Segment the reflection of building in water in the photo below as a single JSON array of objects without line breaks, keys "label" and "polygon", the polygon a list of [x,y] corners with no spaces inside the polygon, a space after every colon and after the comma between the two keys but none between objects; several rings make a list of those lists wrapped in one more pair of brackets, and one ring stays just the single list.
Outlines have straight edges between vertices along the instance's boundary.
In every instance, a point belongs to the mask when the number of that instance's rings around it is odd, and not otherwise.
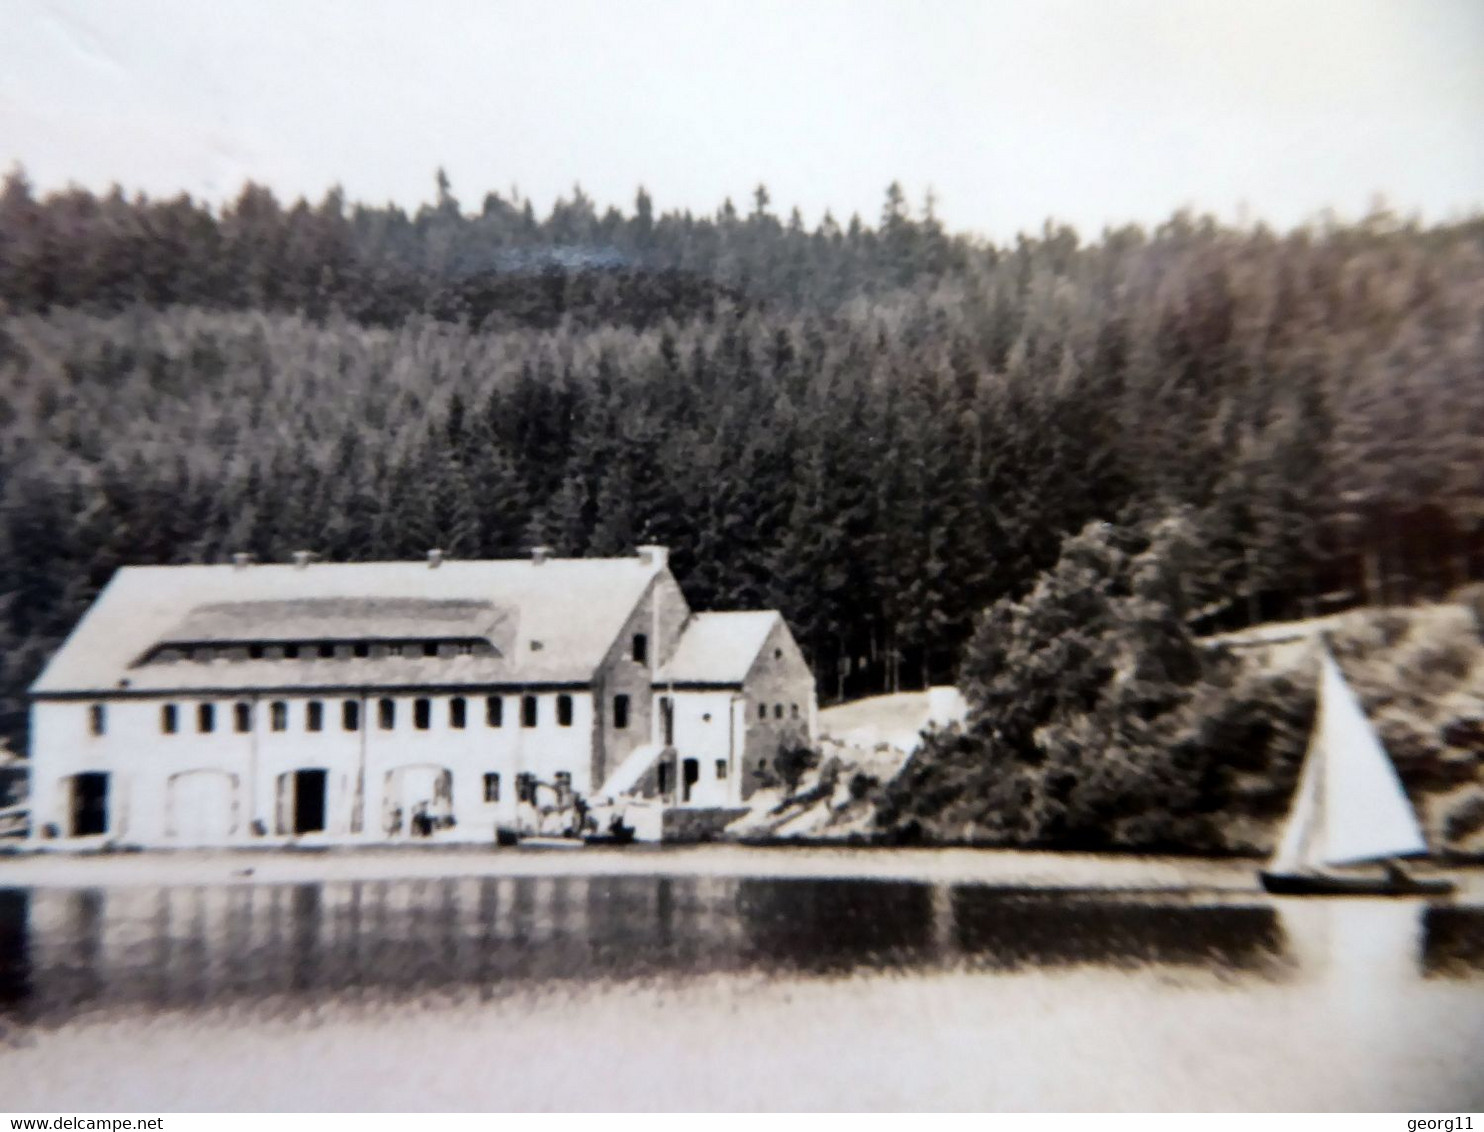
[{"label": "reflection of building in water", "polygon": [[1127,900],[1039,896],[904,882],[626,877],[485,878],[4,893],[0,905],[0,1003],[13,1013],[42,1020],[118,1004],[170,1009],[265,1001],[296,1010],[300,1000],[346,995],[368,999],[439,993],[492,995],[561,982],[695,977],[725,971],[833,975],[855,971],[961,968],[995,971],[1039,966],[1163,964],[1198,965],[1265,978],[1285,944],[1271,907],[1152,905]]},{"label": "reflection of building in water", "polygon": [[7,892],[0,907],[0,1001],[26,1016],[42,1018],[117,1004],[141,1004],[160,1009],[321,994],[390,994],[462,989],[506,990],[550,980],[630,978],[665,972],[684,974],[746,965],[747,925],[736,915],[738,881],[707,879],[543,877],[59,891]]},{"label": "reflection of building in water", "polygon": [[380,563],[139,567],[119,571],[32,687],[31,832],[39,840],[150,846],[286,842],[292,839],[382,841],[420,836],[490,842],[498,826],[531,825],[542,808],[570,813],[572,797],[637,795],[682,807],[734,807],[753,792],[782,744],[813,740],[816,712],[813,678],[783,618],[773,611],[693,613],[669,568],[665,547],[644,547],[630,559],[549,559],[543,550],[527,561]]}]

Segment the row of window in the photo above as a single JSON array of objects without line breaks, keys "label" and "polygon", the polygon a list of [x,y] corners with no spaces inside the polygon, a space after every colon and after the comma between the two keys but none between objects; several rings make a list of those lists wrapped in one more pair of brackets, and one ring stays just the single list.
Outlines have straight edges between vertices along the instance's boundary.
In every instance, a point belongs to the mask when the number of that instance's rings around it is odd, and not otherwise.
[{"label": "row of window", "polygon": [[494,649],[487,641],[467,639],[414,641],[304,642],[166,646],[156,650],[150,658],[157,661],[191,660],[196,661],[259,659],[338,659],[406,656],[443,657],[489,655]]},{"label": "row of window", "polygon": [[[210,734],[218,729],[218,704],[209,701],[195,704],[195,731]],[[461,731],[468,727],[469,701],[458,696],[447,699],[447,726]],[[397,728],[398,701],[386,696],[375,701],[377,724],[382,731]],[[361,730],[361,700],[347,699],[340,702],[340,729],[350,732]],[[232,729],[242,734],[253,730],[253,704],[241,700],[231,705]],[[305,731],[318,732],[325,730],[325,702],[312,699],[305,704],[304,721]],[[504,726],[504,696],[492,695],[484,698],[485,725],[493,729]],[[520,698],[520,724],[525,729],[539,726],[539,696],[527,694]],[[433,699],[423,697],[413,700],[413,727],[418,730],[432,729]],[[161,706],[160,729],[163,734],[177,734],[182,728],[180,705],[168,703]],[[269,703],[270,730],[280,732],[289,730],[289,702],[280,700]],[[613,727],[620,731],[630,727],[630,696],[621,693],[613,698]],[[574,719],[573,699],[569,694],[556,695],[556,721],[560,727],[571,727]],[[97,737],[107,733],[106,705],[90,705],[90,732]],[[768,719],[769,704],[758,703],[758,719]],[[774,719],[784,718],[784,704],[772,704]],[[792,719],[800,719],[799,704],[790,704]]]},{"label": "row of window", "polygon": [[[775,719],[782,719],[784,715],[784,705],[776,702],[773,706],[773,715]],[[758,719],[763,720],[768,718],[768,705],[764,703],[758,703]],[[795,703],[790,705],[790,714],[792,719],[800,719],[800,706]]]},{"label": "row of window", "polygon": [[[465,696],[446,699],[447,727],[458,730],[467,729],[471,707]],[[202,702],[195,704],[195,731],[212,734],[219,726],[218,703]],[[231,728],[240,733],[252,732],[254,723],[253,704],[243,700],[230,705]],[[393,730],[397,727],[398,701],[388,696],[374,701],[377,724],[381,730]],[[340,728],[352,733],[361,729],[361,701],[357,699],[340,700]],[[325,702],[311,699],[304,704],[304,730],[312,732],[324,731],[326,724]],[[167,702],[160,707],[160,732],[175,735],[182,730],[181,705]],[[412,721],[416,730],[431,730],[434,700],[422,697],[412,700]],[[523,728],[536,728],[540,721],[540,697],[528,694],[520,697],[520,723]],[[499,728],[504,725],[504,696],[492,695],[484,698],[484,719],[486,727]],[[280,733],[289,729],[289,702],[280,700],[269,703],[269,729]],[[571,727],[574,719],[573,697],[566,694],[556,695],[556,723],[562,727]],[[93,704],[89,712],[90,732],[97,737],[107,733],[107,705]],[[621,695],[614,697],[615,728],[628,727],[629,696]]]},{"label": "row of window", "polygon": [[[432,658],[491,654],[494,650],[488,641],[477,639],[435,639],[418,641],[323,641],[162,646],[152,653],[150,659],[163,662],[262,659],[334,659],[418,656]],[[647,663],[648,641],[646,634],[635,634],[632,640],[632,658],[639,663]],[[533,642],[533,648],[539,648],[539,642]]]}]

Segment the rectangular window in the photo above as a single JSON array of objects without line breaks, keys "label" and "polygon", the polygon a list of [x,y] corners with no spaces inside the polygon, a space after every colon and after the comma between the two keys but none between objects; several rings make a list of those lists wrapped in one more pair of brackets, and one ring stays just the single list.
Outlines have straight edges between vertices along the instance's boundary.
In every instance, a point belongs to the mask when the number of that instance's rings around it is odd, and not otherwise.
[{"label": "rectangular window", "polygon": [[471,656],[473,653],[473,644],[469,642],[458,643],[457,650],[458,655],[463,656]]},{"label": "rectangular window", "polygon": [[103,736],[106,732],[106,711],[104,705],[95,704],[90,706],[89,713],[89,725],[90,733],[95,736]]},{"label": "rectangular window", "polygon": [[353,653],[356,658],[365,658],[370,656],[370,647],[368,642],[359,642],[353,645]]},{"label": "rectangular window", "polygon": [[378,715],[379,727],[383,730],[394,730],[396,713],[395,702],[389,698],[384,698],[378,701]]},{"label": "rectangular window", "polygon": [[497,695],[487,696],[486,705],[486,716],[487,726],[497,728],[503,726],[503,698]]},{"label": "rectangular window", "polygon": [[614,696],[613,707],[613,722],[615,729],[621,730],[629,728],[629,715],[630,697],[624,693]]},{"label": "rectangular window", "polygon": [[645,634],[640,633],[634,635],[632,639],[632,659],[637,663],[643,664],[647,662],[647,648],[648,640]]},{"label": "rectangular window", "polygon": [[523,803],[534,804],[536,799],[536,775],[525,772],[517,775],[516,783],[517,795],[517,801]]},{"label": "rectangular window", "polygon": [[210,703],[199,703],[197,709],[197,720],[198,732],[205,733],[210,733],[214,731],[215,718],[214,705]]},{"label": "rectangular window", "polygon": [[758,717],[765,720],[767,717],[767,708],[766,704],[760,703],[758,706]]},{"label": "rectangular window", "polygon": [[426,657],[434,657],[438,656],[439,650],[438,642],[433,641],[428,641],[423,644],[423,655]]},{"label": "rectangular window", "polygon": [[289,659],[297,659],[299,655],[299,646],[296,644],[289,644],[284,646],[283,651],[284,658]]},{"label": "rectangular window", "polygon": [[780,703],[774,705],[774,715],[775,719],[781,719],[783,716],[783,705]]},{"label": "rectangular window", "polygon": [[554,776],[554,782],[560,802],[564,803],[571,794],[572,790],[572,777],[570,772],[564,771],[557,771]]},{"label": "rectangular window", "polygon": [[329,643],[323,643],[318,646],[318,656],[321,658],[332,658],[334,655],[334,645]]},{"label": "rectangular window", "polygon": [[390,657],[401,657],[403,654],[403,646],[400,644],[391,644],[387,646],[387,655]]},{"label": "rectangular window", "polygon": [[252,713],[251,704],[247,702],[239,702],[234,705],[234,716],[235,730],[239,733],[246,733],[251,731],[252,723]]},{"label": "rectangular window", "polygon": [[449,703],[449,724],[452,729],[464,729],[466,725],[466,700],[461,697],[453,697]]},{"label": "rectangular window", "polygon": [[489,803],[497,803],[500,799],[500,775],[496,773],[485,773],[483,777],[484,789],[484,802]]},{"label": "rectangular window", "polygon": [[726,759],[718,759],[715,761],[716,777],[717,781],[726,781],[728,774],[728,768]]},{"label": "rectangular window", "polygon": [[270,725],[272,730],[276,732],[286,731],[288,727],[288,704],[283,701],[276,701],[271,704],[270,711]]},{"label": "rectangular window", "polygon": [[358,731],[360,727],[360,703],[355,700],[345,700],[342,704],[342,725],[344,731],[351,732]]},{"label": "rectangular window", "polygon": [[562,694],[557,697],[557,716],[559,726],[566,727],[572,726],[573,718],[573,701],[570,695]]},{"label": "rectangular window", "polygon": [[164,704],[161,709],[161,731],[166,734],[175,734],[178,729],[178,712],[175,704]]},{"label": "rectangular window", "polygon": [[319,701],[309,701],[306,710],[306,730],[313,732],[323,731],[323,704]]},{"label": "rectangular window", "polygon": [[526,728],[533,728],[537,726],[538,718],[538,708],[537,697],[533,695],[522,696],[522,726]]},{"label": "rectangular window", "polygon": [[264,646],[260,644],[251,644],[248,649],[248,655],[250,659],[262,659],[265,655],[264,650]]},{"label": "rectangular window", "polygon": [[426,698],[417,698],[414,703],[414,727],[419,730],[429,730],[431,723],[431,701]]}]

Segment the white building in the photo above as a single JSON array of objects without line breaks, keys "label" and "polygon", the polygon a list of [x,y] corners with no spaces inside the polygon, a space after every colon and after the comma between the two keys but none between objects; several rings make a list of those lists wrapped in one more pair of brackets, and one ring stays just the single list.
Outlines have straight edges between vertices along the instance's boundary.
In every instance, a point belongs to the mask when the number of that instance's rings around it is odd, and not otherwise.
[{"label": "white building", "polygon": [[630,559],[552,559],[540,550],[523,560],[374,563],[133,567],[118,571],[31,689],[31,836],[52,843],[144,846],[394,841],[417,836],[486,843],[532,801],[641,794],[675,806],[735,806],[763,781],[781,743],[814,740],[816,703],[812,676],[782,617],[773,612],[692,613],[667,565],[665,548],[645,547]]}]

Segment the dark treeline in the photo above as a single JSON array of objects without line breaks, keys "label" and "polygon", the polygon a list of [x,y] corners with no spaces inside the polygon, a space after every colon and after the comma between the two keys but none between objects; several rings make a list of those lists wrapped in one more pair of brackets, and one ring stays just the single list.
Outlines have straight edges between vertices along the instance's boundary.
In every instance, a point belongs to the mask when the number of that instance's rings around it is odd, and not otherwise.
[{"label": "dark treeline", "polygon": [[1153,231],[1118,229],[1089,244],[1056,225],[1005,248],[948,234],[891,190],[875,225],[780,221],[760,189],[748,214],[657,214],[642,193],[632,214],[598,213],[580,193],[539,220],[528,203],[491,196],[471,215],[441,180],[437,201],[413,214],[326,201],[285,206],[251,186],[228,208],[71,191],[39,199],[17,173],[0,198],[0,725],[21,732],[25,686],[115,568],[129,562],[221,561],[237,550],[280,561],[302,547],[334,560],[421,556],[431,546],[462,557],[515,555],[540,542],[567,554],[624,554],[643,541],[671,545],[677,574],[698,608],[781,607],[810,655],[826,699],[951,679],[979,614],[997,600],[1026,594],[1069,537],[1099,519],[1133,526],[1179,512],[1189,531],[1181,578],[1197,631],[1365,601],[1409,600],[1484,574],[1484,221],[1424,228],[1377,213],[1358,225],[1323,224],[1282,236],[1180,215]]},{"label": "dark treeline", "polygon": [[539,221],[529,200],[488,193],[478,214],[466,214],[440,170],[435,202],[410,215],[398,207],[349,206],[338,189],[318,203],[281,204],[269,189],[250,184],[219,213],[185,196],[161,201],[74,189],[37,201],[22,173],[11,173],[0,193],[0,298],[14,310],[185,304],[214,308],[290,311],[318,318],[333,312],[359,322],[393,326],[418,313],[495,328],[555,325],[567,315],[586,325],[614,322],[643,327],[660,319],[714,313],[718,300],[778,302],[827,308],[860,294],[878,294],[956,271],[978,250],[966,241],[949,239],[931,213],[914,219],[899,186],[889,189],[879,229],[853,218],[843,230],[828,214],[814,232],[806,231],[797,209],[785,223],[770,211],[767,190],[759,186],[745,215],[727,201],[713,218],[681,213],[655,215],[651,197],[640,188],[631,216],[610,208],[600,215],[579,187]]}]

